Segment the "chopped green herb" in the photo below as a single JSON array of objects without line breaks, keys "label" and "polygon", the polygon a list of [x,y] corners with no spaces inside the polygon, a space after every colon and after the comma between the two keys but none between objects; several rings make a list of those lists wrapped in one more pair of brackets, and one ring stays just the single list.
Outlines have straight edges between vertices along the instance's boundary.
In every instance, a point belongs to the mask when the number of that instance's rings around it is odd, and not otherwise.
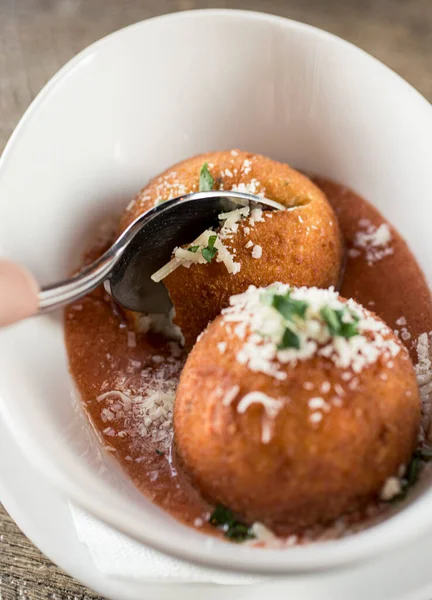
[{"label": "chopped green herb", "polygon": [[202,255],[207,262],[211,263],[213,259],[216,255],[218,251],[214,246],[215,243],[217,239],[216,235],[209,237],[207,247],[202,249],[201,251]]},{"label": "chopped green herb", "polygon": [[232,526],[227,529],[225,533],[225,537],[232,540],[240,543],[249,539],[253,539],[255,536],[251,533],[250,528],[246,525],[242,523],[238,522]]},{"label": "chopped green herb", "polygon": [[189,251],[193,253],[196,253],[198,251],[199,247],[199,245],[194,245],[196,246],[192,246],[188,248],[188,252]]},{"label": "chopped green herb", "polygon": [[213,235],[208,238],[208,248],[213,249],[214,246],[217,239],[217,235]]},{"label": "chopped green herb", "polygon": [[344,319],[346,312],[345,310],[337,310],[326,306],[321,309],[321,315],[328,327],[331,335],[336,336],[343,337],[347,339],[358,335],[357,325],[359,318],[354,314],[350,312],[353,321],[347,323]]},{"label": "chopped green herb", "polygon": [[203,248],[201,252],[205,260],[209,263],[211,263],[216,254],[217,254],[218,250],[214,248],[211,249],[207,248]]},{"label": "chopped green herb", "polygon": [[405,491],[409,488],[413,486],[418,480],[421,472],[424,466],[424,463],[432,460],[432,449],[426,446],[417,449],[414,453],[410,461],[407,466],[406,472],[402,481],[404,485]]},{"label": "chopped green herb", "polygon": [[291,292],[286,293],[288,294],[282,295],[274,295],[272,301],[272,305],[284,318],[288,320],[293,321],[295,316],[301,319],[304,319],[306,311],[308,307],[308,302],[296,300],[291,297]]},{"label": "chopped green herb", "polygon": [[413,486],[417,481],[419,477],[422,467],[422,462],[421,458],[417,452],[415,452],[410,462],[407,467],[406,473],[404,477],[407,487]]},{"label": "chopped green herb", "polygon": [[232,511],[222,505],[218,504],[211,515],[209,521],[213,525],[218,527],[223,526],[230,523],[235,520]]},{"label": "chopped green herb", "polygon": [[340,320],[336,311],[326,306],[321,309],[321,315],[323,319],[326,323],[329,329],[329,330],[332,335],[338,335],[340,328]]},{"label": "chopped green herb", "polygon": [[200,171],[199,187],[199,191],[212,191],[214,184],[214,179],[211,174],[208,168],[208,164],[206,161],[203,165]]},{"label": "chopped green herb", "polygon": [[345,338],[348,339],[355,336],[359,334],[357,327],[358,322],[359,318],[353,315],[354,321],[350,322],[342,322],[340,336]]},{"label": "chopped green herb", "polygon": [[[300,319],[304,320],[309,304],[304,301],[293,299],[289,290],[286,294],[276,294],[270,290],[261,295],[261,299],[262,303],[275,308],[285,320],[292,323]],[[278,344],[278,349],[294,348],[299,349],[301,344],[299,336],[292,330],[291,325],[285,327],[281,342]]]},{"label": "chopped green herb", "polygon": [[158,449],[155,450],[155,451],[157,455],[162,456],[164,456],[164,452]]},{"label": "chopped green herb", "polygon": [[300,349],[300,340],[299,336],[287,327],[284,332],[282,339],[278,346],[278,349],[284,349],[291,348]]},{"label": "chopped green herb", "polygon": [[209,519],[210,524],[224,531],[224,536],[227,538],[237,542],[242,542],[255,537],[250,528],[244,523],[236,519],[231,510],[221,505],[217,505]]}]

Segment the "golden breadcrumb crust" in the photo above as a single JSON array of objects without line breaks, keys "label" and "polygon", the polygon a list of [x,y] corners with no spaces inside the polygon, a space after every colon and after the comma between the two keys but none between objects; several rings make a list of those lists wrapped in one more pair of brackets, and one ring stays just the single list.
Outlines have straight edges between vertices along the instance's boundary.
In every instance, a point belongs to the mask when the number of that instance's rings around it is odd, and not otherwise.
[{"label": "golden breadcrumb crust", "polygon": [[[286,206],[297,208],[281,212],[272,212],[272,217],[250,226],[247,218],[242,222],[237,232],[225,244],[241,267],[237,274],[229,274],[224,264],[215,260],[209,264],[194,264],[188,268],[181,266],[164,279],[176,312],[175,322],[182,329],[187,347],[191,347],[199,334],[228,304],[230,296],[245,291],[249,285],[265,286],[277,281],[293,285],[326,288],[339,282],[343,253],[342,241],[337,218],[326,197],[309,179],[288,165],[260,155],[235,150],[198,155],[175,165],[151,181],[138,195],[123,216],[120,225],[121,232],[141,214],[161,201],[198,190],[200,169],[206,161],[218,187],[229,190],[241,184],[247,185]],[[256,244],[262,248],[262,257],[254,259],[251,252]],[[250,240],[254,245],[245,248]],[[251,232],[244,233],[248,226]]]},{"label": "golden breadcrumb crust", "polygon": [[[397,474],[400,466],[408,462],[416,446],[420,420],[420,400],[414,371],[406,350],[392,333],[388,334],[401,348],[399,354],[386,363],[380,359],[349,381],[342,378],[342,373],[331,360],[316,356],[292,366],[281,366],[288,376],[283,382],[263,373],[253,372],[235,357],[243,342],[232,334],[220,316],[206,330],[191,352],[182,373],[176,397],[174,416],[175,443],[179,457],[193,483],[210,502],[223,504],[249,522],[260,521],[279,532],[297,531],[310,526],[329,523],[341,515],[363,508],[377,497],[387,477]],[[267,443],[262,442],[263,425],[267,417],[262,404],[253,404],[241,415],[236,407],[243,396],[258,390],[272,398],[284,400],[284,406],[271,423],[271,440]],[[318,424],[311,421],[312,410],[308,402],[315,397],[322,397],[330,407]],[[234,386],[239,386],[238,394],[230,406],[223,405],[223,398]],[[220,342],[227,343],[223,355],[218,348]]]}]

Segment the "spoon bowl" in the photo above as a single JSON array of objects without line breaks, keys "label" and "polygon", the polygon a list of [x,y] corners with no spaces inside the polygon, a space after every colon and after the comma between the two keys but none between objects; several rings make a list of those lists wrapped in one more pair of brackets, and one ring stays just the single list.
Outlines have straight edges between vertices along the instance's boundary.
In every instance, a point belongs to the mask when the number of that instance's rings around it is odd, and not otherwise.
[{"label": "spoon bowl", "polygon": [[104,254],[79,273],[68,280],[43,288],[39,295],[39,312],[43,313],[63,306],[80,298],[104,282],[107,290],[120,305],[129,310],[146,313],[168,313],[172,306],[166,289],[162,282],[157,283],[151,280],[151,275],[170,259],[174,248],[190,242],[207,228],[217,226],[219,214],[247,206],[269,210],[280,210],[285,208],[279,203],[250,194],[238,192],[211,191],[193,193],[172,199],[156,206],[142,214],[127,228]]},{"label": "spoon bowl", "polygon": [[124,247],[110,272],[106,287],[114,299],[125,308],[138,312],[153,313],[169,312],[172,306],[166,289],[162,282],[156,283],[151,278],[152,274],[170,260],[174,248],[191,242],[206,229],[220,225],[217,215],[247,206],[252,209],[276,210],[285,209],[279,203],[252,195],[238,192],[198,192],[167,201],[137,218],[121,236],[110,250],[116,252],[114,246],[118,245]]},{"label": "spoon bowl", "polygon": [[[268,210],[284,210],[283,206],[276,202],[247,193],[222,191],[210,191],[193,193],[172,199],[156,206],[139,216],[118,238],[104,254],[78,273],[66,280],[39,289],[38,285],[32,276],[18,265],[7,263],[0,263],[0,288],[4,291],[0,297],[0,326],[21,320],[35,314],[43,314],[78,300],[104,282],[106,289],[117,303],[127,309],[137,312],[167,314],[172,307],[167,290],[162,282],[156,283],[151,278],[152,274],[170,259],[174,248],[190,242],[204,230],[219,225],[218,214],[244,207],[257,208]],[[15,297],[26,298],[21,307],[16,305]]]}]

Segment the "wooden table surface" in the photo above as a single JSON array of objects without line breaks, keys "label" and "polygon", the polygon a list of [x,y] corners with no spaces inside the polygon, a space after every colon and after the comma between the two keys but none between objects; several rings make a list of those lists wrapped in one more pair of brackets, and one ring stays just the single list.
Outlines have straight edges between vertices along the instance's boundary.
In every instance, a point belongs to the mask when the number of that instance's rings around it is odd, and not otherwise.
[{"label": "wooden table surface", "polygon": [[[257,10],[278,14],[323,28],[353,42],[391,67],[432,101],[432,0],[249,0],[215,0],[208,2],[201,0],[0,0],[0,152],[25,109],[49,78],[68,60],[79,51],[101,37],[125,25],[160,14],[182,10],[211,7]],[[0,505],[0,600],[26,599],[31,600],[92,600],[100,598],[69,577],[42,555],[24,536]]]}]

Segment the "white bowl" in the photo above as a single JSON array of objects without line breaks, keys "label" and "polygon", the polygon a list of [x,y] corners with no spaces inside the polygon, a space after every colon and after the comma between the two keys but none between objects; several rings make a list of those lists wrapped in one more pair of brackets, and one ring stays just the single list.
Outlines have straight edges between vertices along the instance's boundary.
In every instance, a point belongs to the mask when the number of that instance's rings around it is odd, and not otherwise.
[{"label": "white bowl", "polygon": [[[432,113],[430,105],[404,81],[374,59],[349,44],[316,29],[273,16],[240,11],[214,10],[175,14],[139,23],[107,37],[75,57],[41,92],[19,124],[2,157],[0,167],[0,253],[25,263],[44,284],[64,277],[77,262],[95,224],[101,217],[121,210],[130,198],[150,177],[176,161],[200,152],[237,147],[265,154],[349,185],[377,206],[405,236],[427,276],[432,281],[431,189]],[[119,530],[167,553],[207,565],[247,571],[282,573],[339,567],[391,549],[415,537],[432,524],[432,491],[424,490],[405,510],[382,524],[349,538],[281,551],[255,549],[213,540],[180,524],[139,494],[112,458],[103,453],[80,408],[69,372],[63,339],[62,316],[58,314],[34,319],[0,332],[0,405],[6,422],[29,459],[53,481],[54,485],[80,506]]]}]

